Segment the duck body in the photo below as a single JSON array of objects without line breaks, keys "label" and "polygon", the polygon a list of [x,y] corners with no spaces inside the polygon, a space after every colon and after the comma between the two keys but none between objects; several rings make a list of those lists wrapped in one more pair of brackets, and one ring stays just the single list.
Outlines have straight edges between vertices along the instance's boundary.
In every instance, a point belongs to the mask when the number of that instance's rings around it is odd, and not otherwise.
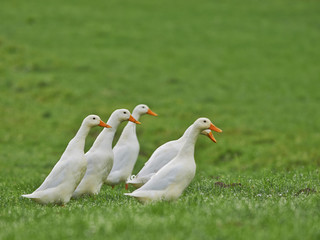
[{"label": "duck body", "polygon": [[69,201],[71,197],[73,192],[86,172],[86,167],[87,163],[85,157],[79,154],[78,159],[76,154],[73,158],[65,158],[59,161],[52,170],[41,186],[34,192],[32,194],[22,195],[23,197],[30,198],[39,203],[44,204],[52,203],[61,204],[65,204]]},{"label": "duck body", "polygon": [[[89,131],[92,126],[102,124],[103,123],[98,116],[94,115],[89,115],[83,122],[79,130],[76,135],[69,143],[66,149],[59,160],[44,181],[40,186],[40,187],[30,194],[22,195],[24,197],[29,198],[39,203],[44,204],[52,203],[59,204],[65,204],[69,201],[71,197],[73,192],[76,188],[85,173],[87,165],[86,159],[84,155],[84,149],[85,139]],[[99,124],[98,123],[94,124],[99,120]]]},{"label": "duck body", "polygon": [[[176,157],[178,153],[186,141],[191,130],[194,125],[190,125],[184,133],[179,139],[167,142],[156,149],[144,166],[136,176],[127,181],[127,183],[131,184],[135,187],[138,188],[145,184],[150,178],[175,157]],[[200,133],[207,136],[214,141],[210,130],[205,130]]]},{"label": "duck body", "polygon": [[145,184],[148,180],[164,166],[174,158],[178,153],[181,148],[185,142],[188,134],[191,129],[191,125],[185,132],[182,137],[176,140],[170,141],[162,145],[155,150],[148,161],[146,162],[144,166],[137,175],[133,178],[127,181],[127,183],[131,184],[136,187],[140,187]]},{"label": "duck body", "polygon": [[107,151],[108,149],[104,151],[99,150],[93,151],[88,151],[85,155],[88,162],[87,168],[84,175],[81,179],[82,179],[78,186],[74,191],[72,197],[76,198],[81,196],[85,194],[90,195],[95,195],[99,193],[102,186],[103,182],[110,172],[113,164],[113,153],[111,148],[111,151]]},{"label": "duck body", "polygon": [[108,120],[107,124],[112,126],[112,128],[104,129],[99,135],[93,145],[90,149],[85,155],[88,162],[87,169],[83,178],[77,188],[74,192],[72,196],[76,198],[85,194],[90,195],[94,195],[99,193],[102,185],[108,176],[113,166],[114,156],[112,148],[112,144],[115,133],[118,127],[122,121],[129,120],[130,116],[130,112],[126,109],[118,109],[113,112]]},{"label": "duck body", "polygon": [[196,170],[196,166],[194,158],[194,149],[196,141],[198,136],[203,130],[208,129],[213,129],[214,126],[209,119],[205,118],[198,118],[194,123],[187,137],[187,139],[178,153],[173,159],[159,170],[156,174],[151,177],[151,179],[140,188],[131,193],[124,194],[130,196],[137,198],[139,201],[144,202],[164,200],[175,200],[181,195],[184,190],[190,183],[194,177]]},{"label": "duck body", "polygon": [[107,184],[113,186],[121,183],[126,181],[131,174],[139,154],[140,146],[137,138],[135,132],[135,127],[130,123],[128,123],[120,137],[118,142],[113,149],[114,157],[114,164],[111,172],[108,177],[106,181]]},{"label": "duck body", "polygon": [[[130,121],[125,127],[118,141],[113,149],[114,157],[114,163],[111,171],[108,177],[105,182],[107,185],[114,186],[123,182],[125,183],[127,179],[131,176],[133,169],[139,155],[140,147],[136,132],[136,125]],[[140,116],[146,114],[150,114],[155,116],[158,114],[153,113],[146,105],[140,104],[133,109],[132,116],[137,120],[139,120]]]},{"label": "duck body", "polygon": [[164,200],[169,201],[176,200],[181,195],[184,190],[190,183],[194,177],[196,172],[196,165],[193,157],[184,156],[184,162],[181,162],[182,155],[178,155],[162,168],[147,182],[140,188],[131,193],[125,194],[136,198],[140,201],[144,203],[146,202]]}]

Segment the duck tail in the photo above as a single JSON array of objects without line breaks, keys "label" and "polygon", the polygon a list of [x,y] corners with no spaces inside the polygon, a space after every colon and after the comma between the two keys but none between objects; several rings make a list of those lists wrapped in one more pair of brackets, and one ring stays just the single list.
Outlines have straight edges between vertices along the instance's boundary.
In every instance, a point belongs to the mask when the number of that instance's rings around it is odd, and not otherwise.
[{"label": "duck tail", "polygon": [[39,198],[39,196],[36,196],[38,195],[34,192],[35,193],[21,195],[22,197],[27,198],[34,199],[35,198]]},{"label": "duck tail", "polygon": [[27,198],[31,198],[31,195],[33,194],[24,194],[20,196],[23,196],[21,197]]}]

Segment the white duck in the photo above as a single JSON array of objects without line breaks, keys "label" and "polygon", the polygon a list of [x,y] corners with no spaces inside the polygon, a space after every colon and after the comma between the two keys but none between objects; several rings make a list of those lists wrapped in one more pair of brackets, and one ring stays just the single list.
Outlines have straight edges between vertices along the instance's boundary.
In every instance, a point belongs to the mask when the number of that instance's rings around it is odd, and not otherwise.
[{"label": "white duck", "polygon": [[194,123],[188,135],[187,139],[178,153],[176,157],[163,167],[145,184],[140,188],[131,193],[126,193],[125,195],[133,196],[142,202],[154,201],[161,200],[174,200],[178,198],[182,193],[186,187],[190,184],[195,175],[196,170],[196,166],[194,158],[194,150],[196,141],[198,136],[203,130],[208,129],[213,130],[218,129],[211,122],[208,118],[198,118]]},{"label": "white duck", "polygon": [[88,115],[83,121],[80,128],[74,138],[69,143],[61,157],[40,187],[30,194],[22,195],[22,196],[43,204],[53,203],[62,204],[66,204],[70,199],[74,191],[85,173],[87,164],[84,153],[85,140],[91,128],[95,126],[110,127],[110,126],[101,121],[100,117],[96,115]]},{"label": "white duck", "polygon": [[[184,133],[179,139],[167,142],[156,149],[151,156],[144,166],[139,172],[136,176],[133,175],[130,180],[127,181],[128,184],[132,184],[136,188],[140,187],[146,183],[151,177],[176,156],[181,148],[188,138],[188,135],[194,125],[190,125]],[[217,142],[212,133],[211,130],[206,129],[200,133],[207,136],[213,141]],[[217,127],[214,131],[221,132]]]},{"label": "white duck", "polygon": [[[131,174],[135,164],[138,157],[140,147],[139,144],[136,133],[136,124],[129,122],[124,129],[117,143],[113,148],[114,158],[114,163],[111,171],[105,183],[113,187],[113,186],[126,181]],[[151,111],[148,106],[144,104],[140,104],[135,107],[132,113],[133,117],[137,120],[144,114],[149,114],[157,117],[157,114]],[[127,190],[127,183],[126,188]]]},{"label": "white duck", "polygon": [[99,193],[102,185],[108,176],[113,165],[113,159],[114,157],[112,149],[112,144],[115,133],[117,129],[121,122],[128,120],[138,124],[141,124],[133,118],[130,113],[127,109],[118,109],[113,112],[107,122],[107,124],[112,126],[112,128],[105,128],[99,135],[90,149],[85,155],[85,157],[87,160],[87,169],[85,175],[76,189],[72,196],[76,198],[84,194],[90,194],[94,195]]}]

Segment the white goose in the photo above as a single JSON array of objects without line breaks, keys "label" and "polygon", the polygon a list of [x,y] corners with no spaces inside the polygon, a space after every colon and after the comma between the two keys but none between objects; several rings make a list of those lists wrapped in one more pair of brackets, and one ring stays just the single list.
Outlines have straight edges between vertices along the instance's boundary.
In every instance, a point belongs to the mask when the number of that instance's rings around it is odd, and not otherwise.
[{"label": "white goose", "polygon": [[[145,184],[151,177],[176,156],[183,145],[186,141],[191,130],[194,125],[190,125],[184,133],[179,139],[167,142],[156,149],[151,156],[144,166],[139,172],[136,176],[132,176],[130,180],[127,181],[128,184],[132,184],[134,187],[138,188]],[[210,130],[207,129],[201,132],[201,134],[208,136],[212,141],[217,142]],[[214,129],[214,131],[221,132],[221,129]]]},{"label": "white goose", "polygon": [[85,175],[76,189],[72,196],[76,198],[84,194],[94,195],[99,193],[102,185],[108,176],[113,165],[113,159],[114,157],[112,149],[112,144],[115,133],[117,129],[121,122],[128,120],[138,124],[141,124],[133,118],[130,113],[127,109],[118,109],[113,112],[107,122],[107,124],[112,126],[112,128],[105,128],[99,135],[90,149],[85,155],[85,157],[87,160],[87,169]]},{"label": "white goose", "polygon": [[[114,158],[114,163],[111,171],[105,183],[111,186],[113,186],[126,181],[131,174],[135,164],[138,157],[140,147],[139,144],[136,133],[136,124],[129,122],[124,129],[117,143],[113,148]],[[140,104],[135,107],[132,113],[133,117],[137,120],[144,114],[149,114],[157,117],[157,114],[151,111],[148,106],[144,104]],[[126,188],[127,190],[127,183]]]},{"label": "white goose", "polygon": [[194,158],[194,149],[196,141],[198,136],[203,130],[208,129],[213,130],[217,130],[218,128],[214,126],[208,118],[198,118],[194,123],[188,135],[187,139],[178,153],[176,157],[163,167],[145,184],[140,188],[131,193],[124,194],[137,198],[139,201],[144,202],[162,200],[174,200],[178,198],[182,193],[186,187],[190,184],[195,175],[196,170],[196,166]]},{"label": "white goose", "polygon": [[96,115],[88,115],[83,121],[80,128],[74,138],[69,143],[61,157],[40,187],[30,194],[22,195],[22,196],[43,204],[54,203],[61,204],[65,204],[70,201],[71,196],[85,173],[87,164],[84,153],[85,140],[91,128],[95,126],[110,127],[110,126],[101,121],[100,117]]}]

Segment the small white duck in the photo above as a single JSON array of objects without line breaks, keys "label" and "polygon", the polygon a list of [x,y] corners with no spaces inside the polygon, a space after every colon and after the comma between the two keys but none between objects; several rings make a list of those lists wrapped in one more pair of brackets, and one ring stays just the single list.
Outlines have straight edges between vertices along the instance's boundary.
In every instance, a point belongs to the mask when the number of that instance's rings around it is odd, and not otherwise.
[{"label": "small white duck", "polygon": [[99,193],[103,183],[106,179],[110,172],[113,165],[113,161],[114,155],[112,149],[112,145],[113,139],[117,129],[121,122],[128,120],[136,124],[140,124],[141,123],[135,120],[127,109],[116,109],[111,115],[107,122],[107,124],[112,126],[112,128],[105,128],[99,135],[88,152],[84,155],[87,160],[87,169],[85,175],[76,189],[72,196],[72,197],[76,198],[80,196],[85,194],[94,195]]},{"label": "small white duck", "polygon": [[202,131],[206,129],[222,131],[214,126],[208,118],[198,118],[194,123],[188,135],[187,139],[178,153],[170,162],[163,167],[146,183],[140,188],[131,193],[125,193],[125,195],[131,196],[137,198],[139,201],[144,202],[164,200],[174,200],[178,198],[182,193],[186,187],[190,184],[195,175],[196,170],[196,166],[194,158],[194,150],[196,141],[198,136]]},{"label": "small white duck", "polygon": [[[140,148],[138,139],[136,133],[136,124],[129,122],[124,129],[117,143],[113,148],[114,158],[114,163],[111,171],[105,183],[113,187],[121,182],[125,182],[132,173],[132,171],[137,160]],[[147,114],[157,116],[157,114],[150,110],[148,106],[144,104],[140,104],[135,107],[132,113],[133,116],[137,121],[142,115]],[[128,186],[126,183],[125,187],[128,188]]]},{"label": "small white duck", "polygon": [[[131,176],[131,179],[127,181],[128,184],[132,184],[134,187],[138,188],[145,184],[151,177],[176,156],[181,148],[188,138],[188,136],[193,126],[194,125],[190,125],[184,133],[179,139],[167,142],[156,149],[151,156],[144,166],[139,172],[136,176]],[[200,133],[207,136],[214,142],[217,142],[213,135],[211,131],[207,129],[203,131]],[[213,131],[222,132],[218,128]]]},{"label": "small white duck", "polygon": [[69,201],[74,191],[85,173],[87,164],[84,153],[85,140],[91,128],[95,126],[100,126],[110,128],[112,128],[102,121],[98,115],[88,115],[83,121],[80,128],[73,139],[69,143],[61,157],[40,187],[30,194],[22,195],[22,197],[29,198],[37,202],[42,204],[55,203],[64,205]]}]

